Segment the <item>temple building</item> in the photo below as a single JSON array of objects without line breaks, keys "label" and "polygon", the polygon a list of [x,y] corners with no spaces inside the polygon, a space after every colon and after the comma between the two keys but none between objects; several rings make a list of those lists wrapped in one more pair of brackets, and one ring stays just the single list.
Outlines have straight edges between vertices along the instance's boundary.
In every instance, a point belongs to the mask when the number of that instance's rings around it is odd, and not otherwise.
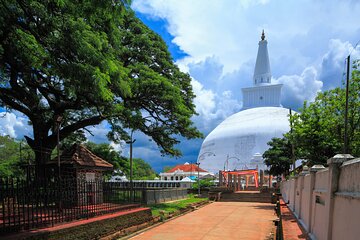
[{"label": "temple building", "polygon": [[182,180],[186,178],[193,180],[197,178],[198,174],[200,179],[209,175],[209,172],[201,168],[195,164],[190,164],[187,162],[184,164],[176,165],[176,166],[165,172],[159,174],[161,178],[161,180],[170,181],[177,181]]},{"label": "temple building", "polygon": [[290,130],[289,117],[289,110],[281,107],[281,94],[282,84],[271,84],[271,73],[267,42],[263,31],[259,44],[253,79],[253,87],[242,88],[243,102],[243,106],[241,111],[230,116],[217,126],[205,139],[202,144],[199,154],[199,158],[200,166],[207,171],[215,173],[221,170],[236,170],[255,169],[267,169],[263,161],[262,154],[270,147],[266,144],[274,137],[282,137],[282,135]]}]

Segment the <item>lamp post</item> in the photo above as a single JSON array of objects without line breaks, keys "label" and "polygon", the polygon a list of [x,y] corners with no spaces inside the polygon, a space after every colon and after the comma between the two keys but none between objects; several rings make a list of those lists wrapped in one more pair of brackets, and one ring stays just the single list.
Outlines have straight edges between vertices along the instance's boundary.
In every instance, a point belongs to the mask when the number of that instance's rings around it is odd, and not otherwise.
[{"label": "lamp post", "polygon": [[[229,157],[229,154],[227,154],[227,157],[225,162],[224,163],[224,171],[227,170],[228,170],[228,163],[229,159],[233,159],[232,158],[236,159],[240,161],[240,159],[234,156]],[[225,169],[225,164],[227,164],[227,169]]]},{"label": "lamp post", "polygon": [[211,152],[204,152],[198,156],[197,163],[196,163],[198,170],[197,168],[198,172],[197,182],[198,184],[198,196],[200,196],[200,183],[199,174],[200,158],[206,154],[214,156],[216,156],[215,153]]},{"label": "lamp post", "polygon": [[130,136],[130,141],[126,141],[127,144],[130,144],[130,197],[132,202],[133,198],[133,179],[132,181],[133,175],[133,163],[132,159],[133,143],[135,143],[136,139],[133,139],[133,134],[134,130],[132,130]]},{"label": "lamp post", "polygon": [[[229,159],[233,159],[232,158],[236,159],[240,161],[240,159],[234,156],[229,157],[229,154],[227,154],[227,157],[225,162],[224,163],[224,172],[225,170],[225,164],[227,164],[227,170],[226,168],[227,172],[229,170],[228,163]],[[228,188],[230,185],[229,178],[228,176],[226,181],[228,182]]]}]

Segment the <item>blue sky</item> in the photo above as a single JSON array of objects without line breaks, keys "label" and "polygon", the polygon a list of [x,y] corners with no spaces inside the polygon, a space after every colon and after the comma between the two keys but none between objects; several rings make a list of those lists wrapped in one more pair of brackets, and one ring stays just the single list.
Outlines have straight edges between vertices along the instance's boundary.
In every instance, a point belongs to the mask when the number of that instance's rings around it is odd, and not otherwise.
[{"label": "blue sky", "polygon": [[[196,95],[195,103],[198,116],[193,117],[194,124],[206,135],[227,117],[239,111],[242,104],[241,88],[251,86],[252,78],[261,31],[264,29],[268,43],[273,82],[283,84],[282,106],[296,109],[301,106],[304,100],[312,101],[318,92],[340,86],[343,79],[345,58],[351,53],[352,60],[360,58],[360,47],[354,48],[360,37],[360,27],[358,17],[360,10],[360,2],[352,0],[308,0],[296,1],[262,0],[133,0],[132,7],[141,20],[165,40],[178,67],[191,75],[193,88]],[[141,157],[153,166],[158,172],[162,170],[163,166],[196,161],[202,140],[183,140],[179,146],[184,156],[180,158],[161,157],[158,148],[145,136],[136,131],[135,136],[137,140],[134,146],[134,157]],[[15,112],[0,118],[0,134],[9,134],[14,137],[20,138],[32,131],[25,118]],[[106,141],[107,124],[103,123],[92,130],[96,137],[89,136],[90,140],[98,143]],[[117,145],[112,143],[115,148],[128,156],[128,148],[125,144]]]}]

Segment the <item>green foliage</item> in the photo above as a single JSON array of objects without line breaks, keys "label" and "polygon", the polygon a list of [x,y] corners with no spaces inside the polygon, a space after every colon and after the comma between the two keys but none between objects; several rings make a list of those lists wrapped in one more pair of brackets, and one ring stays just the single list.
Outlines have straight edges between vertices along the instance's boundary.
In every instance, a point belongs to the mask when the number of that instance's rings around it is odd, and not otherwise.
[{"label": "green foliage", "polygon": [[[0,136],[0,178],[7,177],[20,177],[20,178],[24,176],[24,172],[22,166],[23,165],[27,164],[32,162],[34,158],[34,154],[33,152],[26,143],[22,142],[21,143],[8,136]],[[21,153],[20,150],[20,143],[21,145]]]},{"label": "green foliage", "polygon": [[[3,0],[0,6],[0,86],[0,106],[19,111],[28,117],[33,127],[33,138],[27,136],[26,140],[32,149],[54,149],[57,142],[57,131],[59,127],[61,141],[79,129],[98,124],[106,119],[111,126],[111,131],[108,136],[114,141],[129,140],[127,129],[139,130],[152,138],[158,144],[162,153],[178,156],[182,153],[174,147],[179,142],[177,134],[187,138],[197,138],[203,136],[193,125],[191,118],[195,113],[194,96],[189,75],[181,72],[173,62],[165,44],[159,36],[143,24],[135,15],[129,7],[129,0],[118,1],[108,0],[90,0],[78,1],[72,0],[52,1],[30,0]],[[36,152],[36,161],[41,164],[50,159],[50,154]],[[61,125],[57,122],[61,117]]]},{"label": "green foliage", "polygon": [[[142,159],[140,158],[133,158],[133,179],[136,180],[155,180],[153,179],[157,176],[156,173],[149,164]],[[129,176],[128,174],[127,176]]]},{"label": "green foliage", "polygon": [[74,144],[82,144],[86,142],[86,140],[87,140],[83,130],[80,129],[72,133],[67,137],[61,141],[60,146],[61,150],[68,149]]},{"label": "green foliage", "polygon": [[115,151],[113,147],[109,144],[105,143],[98,144],[91,142],[87,142],[85,145],[89,150],[106,161],[110,163],[114,166],[114,170],[120,170],[127,175],[128,175],[129,164],[127,159],[125,157],[121,156],[119,152]]},{"label": "green foliage", "polygon": [[[326,164],[327,159],[332,158],[335,154],[343,152],[344,141],[345,95],[345,88],[335,88],[335,89],[323,92],[318,94],[314,102],[308,104],[305,102],[303,107],[299,113],[293,115],[291,119],[293,126],[293,133],[288,135],[293,140],[297,149],[300,149],[302,158],[309,160],[309,165],[318,164]],[[360,88],[360,73],[358,69],[359,62],[355,62],[354,68],[350,82],[349,87],[348,130],[349,148],[349,153],[355,156],[360,156],[360,116],[359,112],[360,106],[359,96]]]},{"label": "green foliage", "polygon": [[267,166],[270,167],[269,171],[269,175],[270,174],[274,176],[278,176],[283,174],[287,175],[289,174],[289,170],[292,163],[292,147],[290,142],[288,138],[284,137],[282,138],[272,138],[272,140],[267,144],[270,146],[268,150],[266,150],[263,154],[264,161]]},{"label": "green foliage", "polygon": [[[201,189],[205,188],[209,188],[210,187],[215,186],[215,185],[212,179],[200,179],[200,187]],[[194,189],[198,189],[198,183],[197,181],[193,183],[192,184],[192,188]]]},{"label": "green foliage", "polygon": [[[113,165],[115,170],[119,170],[126,175],[129,180],[130,173],[130,160],[122,155],[121,157],[121,152],[115,151],[113,147],[109,144],[105,143],[97,144],[92,142],[88,142],[84,145],[96,155],[102,158]],[[156,177],[156,173],[149,164],[142,159],[138,158],[133,158],[133,180],[152,180]],[[110,175],[113,173],[107,173]]]}]

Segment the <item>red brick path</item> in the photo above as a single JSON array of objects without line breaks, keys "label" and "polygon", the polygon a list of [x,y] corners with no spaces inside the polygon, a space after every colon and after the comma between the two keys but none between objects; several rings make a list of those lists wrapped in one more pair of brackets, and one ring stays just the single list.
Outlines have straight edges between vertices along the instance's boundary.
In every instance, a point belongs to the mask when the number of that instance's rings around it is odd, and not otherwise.
[{"label": "red brick path", "polygon": [[306,239],[306,235],[305,233],[298,223],[295,217],[289,209],[288,207],[282,199],[280,199],[282,218],[283,232],[284,240],[285,240]]}]

